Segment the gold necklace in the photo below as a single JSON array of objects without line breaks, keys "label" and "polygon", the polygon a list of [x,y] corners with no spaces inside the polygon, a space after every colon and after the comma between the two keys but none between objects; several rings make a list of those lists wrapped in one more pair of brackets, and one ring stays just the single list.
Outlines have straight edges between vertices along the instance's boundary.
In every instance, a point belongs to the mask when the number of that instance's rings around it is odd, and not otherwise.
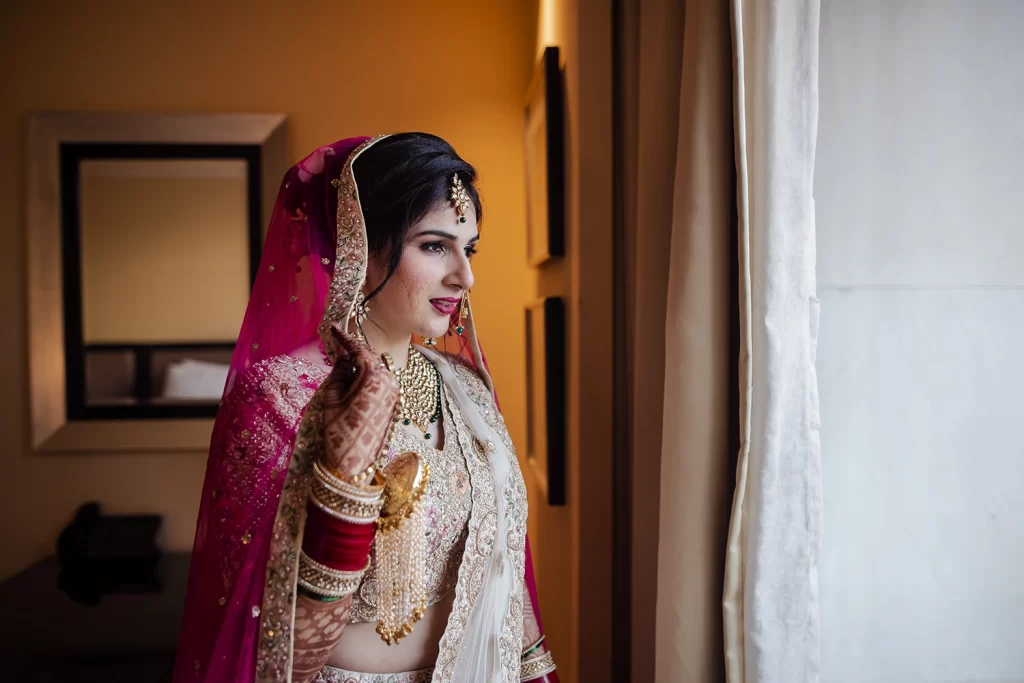
[{"label": "gold necklace", "polygon": [[400,387],[399,401],[395,421],[408,425],[413,424],[424,433],[424,439],[430,439],[432,435],[427,429],[439,419],[441,405],[439,373],[433,364],[410,344],[408,362],[404,368],[395,368],[392,357],[387,353],[382,354],[385,363],[396,379]]}]

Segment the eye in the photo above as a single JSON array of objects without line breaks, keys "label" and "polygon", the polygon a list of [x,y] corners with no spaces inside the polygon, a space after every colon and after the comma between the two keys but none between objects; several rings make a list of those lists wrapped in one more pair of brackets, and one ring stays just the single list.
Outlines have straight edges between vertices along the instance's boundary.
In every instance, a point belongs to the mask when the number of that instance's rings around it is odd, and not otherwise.
[{"label": "eye", "polygon": [[439,241],[434,242],[424,243],[421,247],[422,250],[427,253],[438,254],[445,254],[445,247],[443,243]]},{"label": "eye", "polygon": [[465,248],[465,253],[467,258],[471,258],[478,253],[477,249],[474,245],[470,245]]}]

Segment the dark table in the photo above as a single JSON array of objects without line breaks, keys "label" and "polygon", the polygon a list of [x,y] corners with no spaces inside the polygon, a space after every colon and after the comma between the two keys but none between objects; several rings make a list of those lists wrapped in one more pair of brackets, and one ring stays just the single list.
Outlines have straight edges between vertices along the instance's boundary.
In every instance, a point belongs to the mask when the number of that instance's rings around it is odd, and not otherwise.
[{"label": "dark table", "polygon": [[0,584],[0,681],[26,683],[156,683],[170,680],[186,589],[190,555],[186,553],[169,553],[160,559],[155,573],[163,587],[158,592],[106,595],[95,605],[84,605],[74,601],[58,587],[59,566],[55,557],[48,558]]}]

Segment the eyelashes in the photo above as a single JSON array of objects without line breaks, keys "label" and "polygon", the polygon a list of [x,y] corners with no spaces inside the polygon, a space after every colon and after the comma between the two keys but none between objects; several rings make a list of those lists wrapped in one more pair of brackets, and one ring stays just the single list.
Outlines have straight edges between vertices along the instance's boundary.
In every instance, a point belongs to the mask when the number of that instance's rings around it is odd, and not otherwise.
[{"label": "eyelashes", "polygon": [[[426,253],[441,255],[447,254],[447,249],[444,243],[439,241],[425,243],[419,248]],[[472,258],[478,251],[475,245],[469,245],[464,250],[467,258]]]}]

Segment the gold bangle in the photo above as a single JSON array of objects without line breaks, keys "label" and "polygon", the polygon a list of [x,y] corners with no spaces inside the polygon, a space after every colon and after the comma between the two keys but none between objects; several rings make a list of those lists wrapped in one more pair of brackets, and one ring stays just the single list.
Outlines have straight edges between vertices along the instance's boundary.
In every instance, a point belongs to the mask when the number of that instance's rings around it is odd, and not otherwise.
[{"label": "gold bangle", "polygon": [[314,460],[313,467],[315,477],[330,491],[354,500],[370,502],[375,501],[383,495],[384,484],[358,485],[347,482],[334,475],[324,466]]},{"label": "gold bangle", "polygon": [[361,510],[357,512],[353,512],[350,508],[343,508],[339,509],[328,505],[324,503],[311,493],[308,498],[309,502],[331,518],[358,525],[363,524],[375,524],[378,517],[378,514],[368,514]]},{"label": "gold bangle", "polygon": [[298,585],[313,594],[324,597],[339,598],[353,593],[357,590],[370,563],[369,557],[363,569],[355,571],[344,571],[333,569],[317,562],[308,556],[304,551],[300,551],[298,573]]},{"label": "gold bangle", "polygon": [[552,672],[556,669],[551,652],[547,652],[540,656],[522,663],[520,671],[520,682],[527,681],[547,674]]},{"label": "gold bangle", "polygon": [[338,516],[359,523],[366,523],[374,521],[378,518],[384,503],[383,497],[374,501],[354,500],[345,495],[339,494],[329,489],[317,479],[313,479],[309,495],[313,503],[333,516]]}]

